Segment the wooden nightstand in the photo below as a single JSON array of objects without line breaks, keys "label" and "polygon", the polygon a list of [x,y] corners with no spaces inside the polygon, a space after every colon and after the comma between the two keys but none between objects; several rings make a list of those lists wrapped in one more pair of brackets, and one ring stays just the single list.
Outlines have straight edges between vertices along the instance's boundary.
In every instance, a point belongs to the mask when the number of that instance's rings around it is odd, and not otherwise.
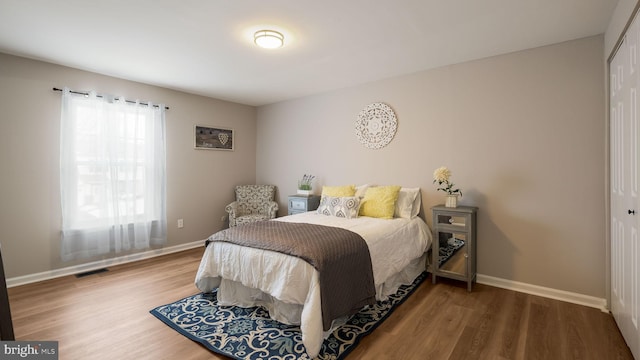
[{"label": "wooden nightstand", "polygon": [[290,195],[288,198],[288,215],[306,212],[313,211],[317,209],[319,205],[321,196],[316,195]]},{"label": "wooden nightstand", "polygon": [[[466,281],[468,291],[472,290],[472,285],[476,280],[476,216],[478,208],[469,206],[460,206],[453,208],[440,205],[432,207],[433,225],[432,268],[432,282],[435,283],[437,276]],[[439,253],[441,248],[447,247],[452,254],[443,264],[439,264]]]}]

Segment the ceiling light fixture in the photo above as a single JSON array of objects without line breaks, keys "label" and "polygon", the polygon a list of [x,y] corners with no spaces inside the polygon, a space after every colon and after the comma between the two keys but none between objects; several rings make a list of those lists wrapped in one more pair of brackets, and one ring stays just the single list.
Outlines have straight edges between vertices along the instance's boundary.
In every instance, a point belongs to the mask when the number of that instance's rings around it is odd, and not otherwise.
[{"label": "ceiling light fixture", "polygon": [[284,36],[279,32],[271,30],[261,30],[254,33],[254,40],[255,44],[263,48],[272,49],[281,48],[284,44]]}]

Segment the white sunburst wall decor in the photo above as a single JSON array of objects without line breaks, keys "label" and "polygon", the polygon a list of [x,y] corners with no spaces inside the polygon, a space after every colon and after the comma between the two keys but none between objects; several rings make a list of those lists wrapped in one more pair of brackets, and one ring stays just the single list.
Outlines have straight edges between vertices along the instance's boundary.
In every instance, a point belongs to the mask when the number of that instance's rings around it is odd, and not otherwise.
[{"label": "white sunburst wall decor", "polygon": [[355,134],[359,141],[366,147],[372,149],[381,149],[390,143],[395,135],[397,128],[397,121],[396,116],[392,108],[383,103],[373,103],[366,106],[358,115],[355,126]]}]

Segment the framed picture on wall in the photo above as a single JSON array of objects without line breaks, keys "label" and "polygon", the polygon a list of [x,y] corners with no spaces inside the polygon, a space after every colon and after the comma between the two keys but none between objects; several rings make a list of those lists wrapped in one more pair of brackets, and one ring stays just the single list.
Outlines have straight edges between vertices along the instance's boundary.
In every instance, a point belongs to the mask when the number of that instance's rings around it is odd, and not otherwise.
[{"label": "framed picture on wall", "polygon": [[200,125],[195,125],[194,130],[194,149],[222,150],[233,151],[234,149],[234,130],[232,129],[216,127],[211,127]]}]

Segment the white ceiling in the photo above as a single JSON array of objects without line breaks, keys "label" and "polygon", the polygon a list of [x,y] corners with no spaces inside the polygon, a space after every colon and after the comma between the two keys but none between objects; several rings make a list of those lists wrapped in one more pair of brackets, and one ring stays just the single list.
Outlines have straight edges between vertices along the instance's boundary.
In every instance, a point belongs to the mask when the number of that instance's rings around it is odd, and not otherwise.
[{"label": "white ceiling", "polygon": [[[0,52],[22,56],[131,80],[255,106],[267,104],[456,63],[604,33],[618,0],[234,0],[0,0]],[[285,35],[285,46],[277,50],[262,50],[253,44],[252,33],[263,28],[278,30]]]}]

